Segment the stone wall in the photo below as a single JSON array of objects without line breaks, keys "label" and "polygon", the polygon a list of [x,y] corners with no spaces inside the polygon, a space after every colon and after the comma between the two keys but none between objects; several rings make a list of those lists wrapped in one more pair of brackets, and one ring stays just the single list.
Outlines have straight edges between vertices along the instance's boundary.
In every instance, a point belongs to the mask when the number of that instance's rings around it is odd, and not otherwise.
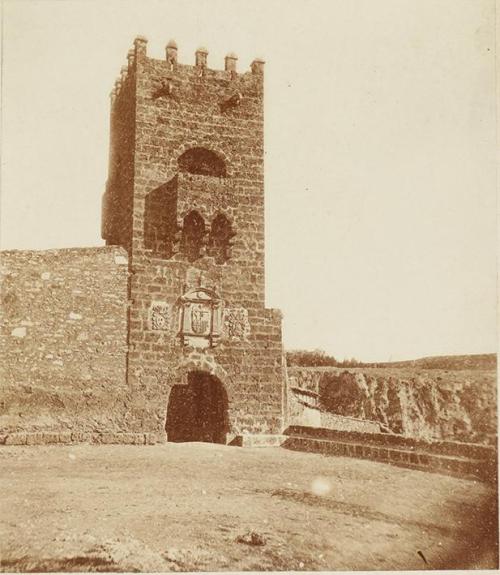
[{"label": "stone wall", "polygon": [[497,446],[438,440],[429,441],[385,433],[363,432],[347,430],[336,430],[298,426],[291,426],[285,431],[286,437],[282,444],[283,447],[295,450],[320,453],[327,455],[342,456],[369,459],[399,466],[484,480],[496,485],[498,465],[497,458]]},{"label": "stone wall", "polygon": [[[437,440],[445,439],[468,442],[496,443],[497,426],[496,413],[496,373],[492,370],[451,370],[403,368],[294,368],[288,368],[289,384],[292,395],[294,387],[316,397],[316,407],[324,412],[344,417],[376,422],[382,430],[410,437]],[[289,422],[300,425],[309,425],[310,413],[305,413],[303,422],[295,404],[295,413],[289,413]],[[304,392],[298,394],[304,397]]]},{"label": "stone wall", "polygon": [[130,398],[126,383],[128,256],[123,249],[116,247],[66,249],[39,251],[1,251],[1,320],[0,343],[1,347],[0,378],[2,382],[2,397],[0,407],[0,434],[18,434],[22,444],[25,432],[39,433],[38,440],[59,441],[59,436],[76,440],[104,433],[129,431],[127,421]]}]

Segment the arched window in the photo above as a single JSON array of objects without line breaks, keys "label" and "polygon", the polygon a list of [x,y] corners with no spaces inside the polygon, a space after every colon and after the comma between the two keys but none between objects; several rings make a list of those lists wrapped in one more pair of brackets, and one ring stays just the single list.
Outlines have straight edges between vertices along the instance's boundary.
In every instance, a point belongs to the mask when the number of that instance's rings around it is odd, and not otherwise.
[{"label": "arched window", "polygon": [[196,211],[192,211],[185,216],[183,224],[182,239],[182,250],[189,262],[190,261],[194,261],[200,257],[205,233],[205,224],[201,215]]},{"label": "arched window", "polygon": [[207,149],[198,147],[196,148],[192,148],[183,153],[178,160],[178,167],[181,172],[187,172],[193,174],[213,176],[224,177],[226,176],[226,169],[224,161],[215,153]]},{"label": "arched window", "polygon": [[229,259],[230,255],[230,239],[235,235],[233,231],[230,223],[224,214],[218,214],[212,222],[209,240],[209,254],[215,258],[216,263],[223,263]]}]

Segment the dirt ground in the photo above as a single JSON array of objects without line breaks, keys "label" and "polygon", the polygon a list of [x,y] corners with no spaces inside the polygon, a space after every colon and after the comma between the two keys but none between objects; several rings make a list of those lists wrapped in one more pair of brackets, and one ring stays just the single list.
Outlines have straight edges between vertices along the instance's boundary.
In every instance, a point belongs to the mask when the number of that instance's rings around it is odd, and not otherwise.
[{"label": "dirt ground", "polygon": [[171,444],[152,446],[93,446],[1,447],[1,571],[175,571],[198,570],[367,570],[461,568],[493,568],[497,567],[495,489],[483,483],[394,467],[376,462],[293,452],[280,448],[242,448],[200,443]]}]

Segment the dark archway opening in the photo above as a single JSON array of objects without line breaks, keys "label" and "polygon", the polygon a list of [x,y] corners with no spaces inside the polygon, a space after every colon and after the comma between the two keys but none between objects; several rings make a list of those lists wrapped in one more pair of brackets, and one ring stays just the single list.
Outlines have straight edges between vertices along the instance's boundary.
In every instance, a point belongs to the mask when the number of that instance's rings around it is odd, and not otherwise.
[{"label": "dark archway opening", "polygon": [[206,372],[200,371],[193,371],[188,373],[188,385],[174,385],[170,392],[167,410],[166,429],[168,442],[205,442],[225,444],[229,426],[227,413],[228,405],[227,393],[220,380]]},{"label": "dark archway opening", "polygon": [[218,214],[211,223],[211,229],[209,237],[209,254],[215,258],[215,262],[221,264],[228,260],[230,256],[230,242],[235,234],[232,230],[230,222],[223,214]]},{"label": "dark archway opening", "polygon": [[202,217],[198,212],[193,210],[188,214],[185,217],[183,221],[183,228],[181,240],[181,248],[188,261],[193,262],[201,256],[205,233],[205,223]]},{"label": "dark archway opening", "polygon": [[226,177],[226,169],[224,161],[215,153],[212,151],[204,148],[196,147],[197,148],[192,148],[183,153],[178,159],[178,167],[181,172],[187,172],[193,174],[209,176]]}]

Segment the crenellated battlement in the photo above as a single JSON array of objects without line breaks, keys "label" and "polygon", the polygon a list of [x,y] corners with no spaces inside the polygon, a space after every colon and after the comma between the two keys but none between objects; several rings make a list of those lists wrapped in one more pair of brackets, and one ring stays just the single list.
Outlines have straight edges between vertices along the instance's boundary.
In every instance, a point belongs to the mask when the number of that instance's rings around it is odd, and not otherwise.
[{"label": "crenellated battlement", "polygon": [[257,58],[253,60],[248,71],[242,73],[237,71],[238,57],[233,51],[224,56],[224,69],[208,68],[208,50],[204,47],[199,48],[194,52],[194,65],[178,63],[178,46],[174,39],[169,40],[165,48],[165,61],[147,57],[147,48],[148,40],[143,36],[137,36],[134,41],[134,46],[127,53],[127,65],[122,67],[120,73],[110,94],[112,101],[120,94],[128,79],[134,72],[139,64],[144,64],[150,61],[158,65],[162,62],[165,73],[171,72],[186,73],[195,77],[214,77],[218,79],[234,80],[239,77],[249,75],[262,76],[264,72],[264,60]]}]

